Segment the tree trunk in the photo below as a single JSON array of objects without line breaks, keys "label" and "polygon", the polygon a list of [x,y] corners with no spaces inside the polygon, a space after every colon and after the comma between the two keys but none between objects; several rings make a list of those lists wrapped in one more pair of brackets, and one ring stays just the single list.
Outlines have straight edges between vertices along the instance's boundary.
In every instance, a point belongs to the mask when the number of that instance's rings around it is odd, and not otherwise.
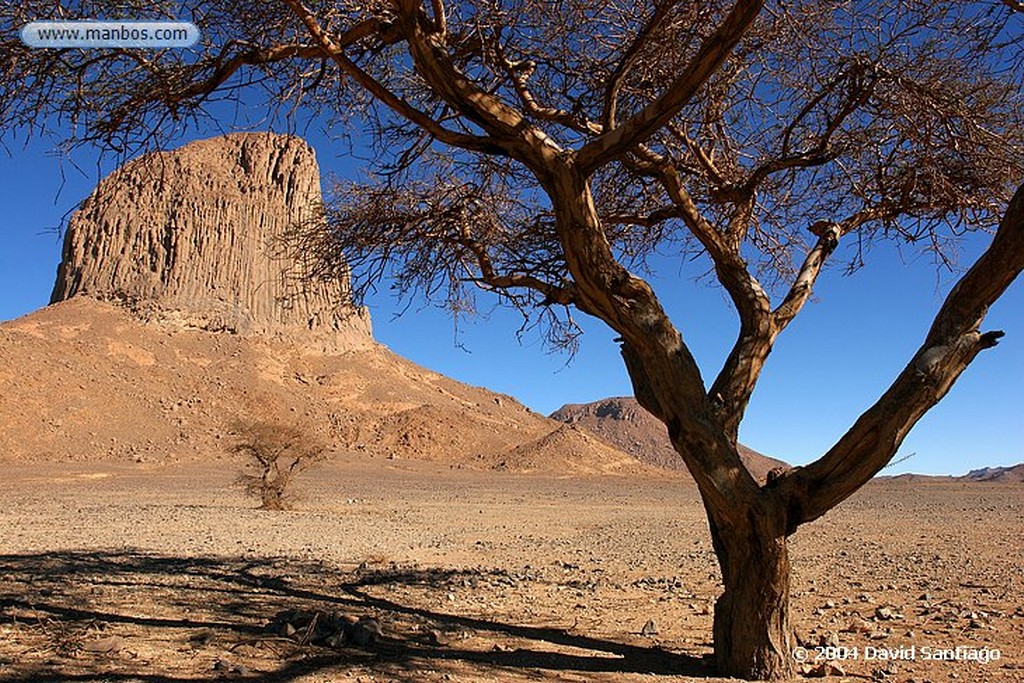
[{"label": "tree trunk", "polygon": [[789,623],[789,588],[790,574],[786,530],[783,514],[776,510],[767,510],[756,504],[744,517],[735,517],[732,525],[719,524],[712,510],[708,514],[714,547],[722,572],[724,591],[716,602],[714,617],[714,654],[719,671],[724,675],[751,680],[781,680],[793,677],[793,641]]}]

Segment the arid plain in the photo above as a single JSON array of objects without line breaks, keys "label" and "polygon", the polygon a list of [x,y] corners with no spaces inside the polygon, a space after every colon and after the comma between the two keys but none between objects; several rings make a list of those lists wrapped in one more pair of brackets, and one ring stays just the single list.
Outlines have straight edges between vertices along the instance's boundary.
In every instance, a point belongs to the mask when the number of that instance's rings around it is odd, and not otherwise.
[{"label": "arid plain", "polygon": [[[283,513],[260,511],[232,485],[234,470],[228,462],[203,464],[86,463],[10,466],[0,486],[0,680],[166,682],[220,679],[297,681],[715,681],[705,663],[710,652],[711,608],[720,586],[700,504],[693,486],[676,474],[580,476],[459,469],[435,463],[386,459],[349,453],[309,476],[298,509]],[[827,517],[797,532],[793,540],[794,623],[808,659],[807,672],[838,681],[1024,681],[1024,586],[1019,568],[1024,532],[1019,484],[909,483],[891,481],[872,484]],[[370,644],[304,644],[265,627],[288,610],[377,620],[381,636]],[[927,660],[951,648],[958,661]]]}]

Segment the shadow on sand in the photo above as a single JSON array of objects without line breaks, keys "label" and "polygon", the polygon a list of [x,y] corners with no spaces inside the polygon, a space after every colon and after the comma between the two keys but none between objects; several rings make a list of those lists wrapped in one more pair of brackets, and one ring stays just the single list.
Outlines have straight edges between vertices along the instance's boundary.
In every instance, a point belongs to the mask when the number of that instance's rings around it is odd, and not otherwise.
[{"label": "shadow on sand", "polygon": [[[424,671],[451,671],[460,677],[544,679],[546,672],[577,672],[581,675],[634,673],[705,677],[713,674],[698,657],[591,637],[565,629],[510,624],[484,617],[450,614],[408,604],[409,589],[445,594],[449,587],[504,575],[500,570],[455,570],[353,565],[348,570],[317,562],[279,558],[177,557],[119,550],[98,552],[67,552],[0,556],[0,626],[6,634],[0,646],[0,681],[104,681],[162,683],[212,680],[224,674],[213,669],[218,661],[244,658],[245,666],[223,676],[237,680],[290,681],[309,674],[377,673],[392,681],[422,681]],[[384,623],[384,636],[372,646],[331,649],[298,644],[268,635],[263,626],[278,613],[288,609],[321,610],[375,616]],[[88,651],[88,643],[114,634],[125,644],[121,653],[98,655]]]}]

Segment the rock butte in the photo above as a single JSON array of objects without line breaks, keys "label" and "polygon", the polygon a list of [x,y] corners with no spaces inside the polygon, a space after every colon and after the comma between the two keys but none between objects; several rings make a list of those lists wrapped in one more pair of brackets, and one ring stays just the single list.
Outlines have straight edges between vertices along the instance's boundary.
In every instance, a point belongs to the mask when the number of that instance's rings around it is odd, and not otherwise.
[{"label": "rock butte", "polygon": [[185,327],[252,335],[310,334],[349,347],[372,343],[369,314],[351,303],[348,273],[329,279],[309,279],[306,263],[289,250],[283,237],[290,228],[315,218],[322,200],[319,170],[313,149],[298,137],[269,133],[240,133],[192,142],[176,150],[150,153],[126,164],[104,179],[70,219],[51,303],[82,295],[123,305],[142,318]]}]

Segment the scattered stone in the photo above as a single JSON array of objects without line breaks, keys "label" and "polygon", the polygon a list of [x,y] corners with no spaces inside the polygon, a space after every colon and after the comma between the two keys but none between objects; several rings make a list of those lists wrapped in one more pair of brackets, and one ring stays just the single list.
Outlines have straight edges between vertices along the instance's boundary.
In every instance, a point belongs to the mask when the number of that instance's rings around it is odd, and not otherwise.
[{"label": "scattered stone", "polygon": [[820,635],[818,645],[822,647],[840,647],[840,639],[838,633],[831,631],[829,633]]},{"label": "scattered stone", "polygon": [[844,630],[845,632],[854,633],[871,633],[874,629],[873,625],[869,622],[863,619],[856,617],[850,621]]},{"label": "scattered stone", "polygon": [[886,621],[903,619],[904,615],[887,606],[881,606],[875,609],[875,619]]},{"label": "scattered stone", "polygon": [[266,625],[265,630],[271,633],[291,639],[301,644],[310,644],[338,649],[348,644],[364,647],[374,644],[382,634],[380,622],[374,618],[365,616],[361,617],[334,612],[297,610],[288,610],[280,613]]},{"label": "scattered stone", "polygon": [[364,617],[351,627],[348,633],[350,640],[355,644],[362,647],[373,645],[382,634],[382,630],[380,624],[376,619]]},{"label": "scattered stone", "polygon": [[449,639],[440,631],[436,629],[432,629],[427,632],[425,640],[429,645],[437,647],[445,646],[449,644]]},{"label": "scattered stone", "polygon": [[898,673],[898,666],[893,662],[889,662],[886,666],[873,669],[871,673],[872,679],[878,681],[884,681]]},{"label": "scattered stone", "polygon": [[804,667],[804,675],[808,677],[817,678],[825,678],[831,676],[845,676],[845,671],[837,662],[823,662],[816,665],[808,666]]},{"label": "scattered stone", "polygon": [[82,646],[83,651],[99,654],[111,654],[119,652],[124,647],[124,641],[120,636],[113,635],[84,643]]},{"label": "scattered stone", "polygon": [[241,664],[236,664],[224,659],[218,659],[213,666],[213,670],[221,674],[227,674],[239,676],[247,676],[250,674],[250,670],[245,666]]},{"label": "scattered stone", "polygon": [[215,635],[212,631],[204,630],[193,635],[189,638],[189,642],[195,647],[207,646],[215,640]]}]

